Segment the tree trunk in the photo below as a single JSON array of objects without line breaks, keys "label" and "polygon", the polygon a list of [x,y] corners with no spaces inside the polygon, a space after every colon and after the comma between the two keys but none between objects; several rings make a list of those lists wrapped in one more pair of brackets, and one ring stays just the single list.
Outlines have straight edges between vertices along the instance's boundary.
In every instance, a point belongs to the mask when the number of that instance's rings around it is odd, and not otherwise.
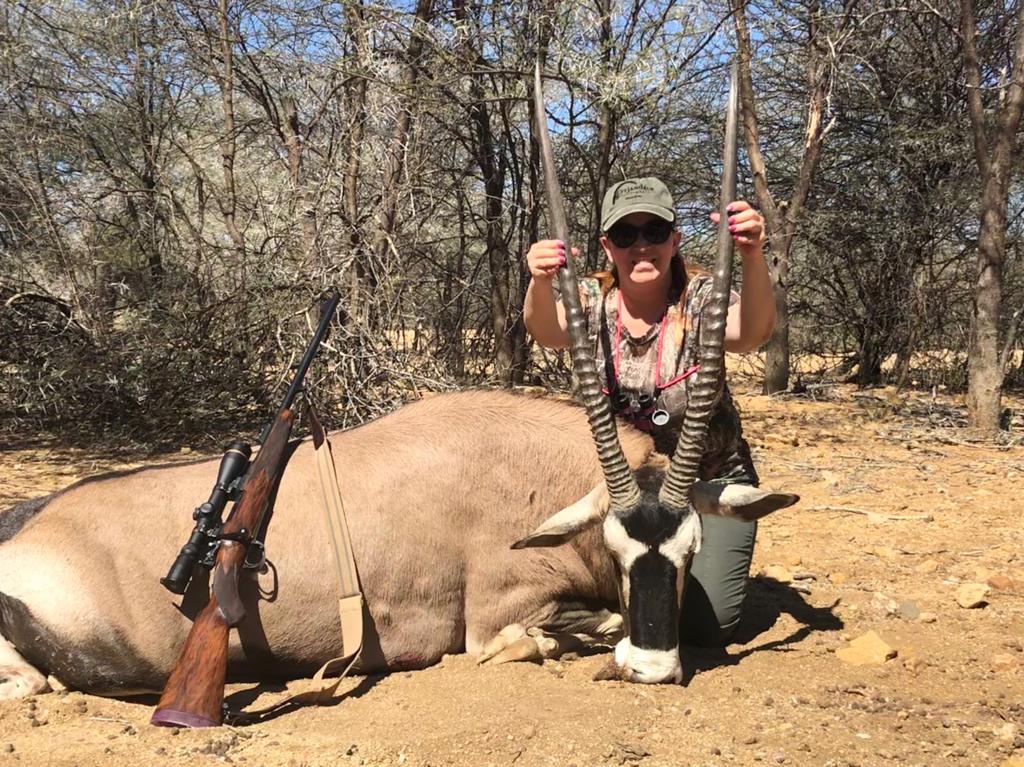
[{"label": "tree trunk", "polygon": [[[776,303],[777,318],[773,333],[766,347],[764,394],[788,389],[790,365],[788,300],[788,275],[791,249],[798,222],[808,195],[820,157],[822,143],[828,130],[824,123],[825,96],[829,68],[821,60],[818,20],[821,11],[817,2],[812,2],[808,8],[807,29],[807,60],[805,70],[808,100],[803,152],[796,182],[788,201],[777,205],[768,185],[765,161],[760,151],[759,128],[751,71],[752,48],[745,13],[745,0],[733,0],[734,22],[737,34],[740,76],[739,88],[743,114],[744,136],[750,163],[757,202],[765,218],[770,251],[768,264]],[[847,3],[839,23],[839,29],[846,28],[857,1],[852,0]]]},{"label": "tree trunk", "polygon": [[245,237],[237,222],[237,192],[234,168],[236,149],[236,135],[234,99],[233,40],[229,22],[228,7],[228,0],[220,0],[218,17],[220,36],[220,55],[223,65],[223,70],[218,76],[221,94],[223,111],[223,128],[220,142],[224,187],[224,191],[219,197],[220,208],[225,225],[239,258],[238,269],[244,282],[245,276]]},{"label": "tree trunk", "polygon": [[361,258],[362,239],[359,192],[359,182],[366,118],[366,104],[368,84],[366,73],[370,50],[363,5],[361,1],[344,4],[349,34],[353,41],[355,50],[356,73],[346,103],[350,126],[342,192],[344,217],[348,228],[349,249],[352,256],[352,266],[348,272],[347,303],[351,310],[351,315],[357,322],[364,319],[363,302],[359,296],[361,285],[366,277],[365,259]]},{"label": "tree trunk", "polygon": [[[617,121],[617,115],[606,100],[601,100],[598,109],[597,167],[594,188],[593,208],[596,221],[594,226],[590,227],[590,235],[586,257],[585,273],[593,271],[602,267],[605,259],[603,251],[600,245],[601,209],[605,193],[609,186],[612,149],[614,144]],[[601,17],[601,56],[602,66],[607,70],[612,67],[612,56],[615,36],[612,26],[612,15],[609,0],[597,0]]]},{"label": "tree trunk", "polygon": [[[490,310],[491,328],[494,340],[494,377],[502,386],[511,387],[514,350],[509,308],[510,289],[509,280],[509,256],[502,225],[505,164],[494,136],[484,83],[486,63],[481,53],[473,47],[473,37],[468,37],[464,52],[465,62],[475,73],[470,75],[470,96],[469,117],[474,129],[474,142],[475,160],[484,179],[485,205],[484,218],[486,234],[486,252],[490,275]],[[465,2],[456,0],[454,7],[457,19],[467,21]],[[481,18],[476,26],[483,26]]]},{"label": "tree trunk", "polygon": [[287,95],[281,98],[281,127],[284,138],[293,197],[292,204],[295,210],[301,232],[303,256],[307,266],[315,265],[320,267],[318,255],[318,229],[315,203],[311,198],[303,171],[304,139],[303,130],[294,98]]},{"label": "tree trunk", "polygon": [[970,425],[982,431],[994,433],[1000,428],[1001,396],[1005,370],[1001,364],[999,338],[1008,197],[1013,165],[1013,157],[1024,98],[1024,4],[1019,5],[1013,66],[1009,83],[1000,95],[1000,105],[996,110],[995,136],[989,137],[982,97],[981,69],[976,44],[977,29],[973,0],[961,0],[961,31],[968,88],[967,99],[973,134],[976,159],[982,178],[981,211],[974,307],[968,352],[968,387],[967,404]]},{"label": "tree trunk", "polygon": [[770,269],[772,273],[773,289],[776,306],[776,323],[772,334],[765,347],[765,370],[762,391],[767,394],[787,390],[790,366],[789,323],[788,307],[785,286],[777,279],[774,271]]},{"label": "tree trunk", "polygon": [[[399,115],[393,130],[388,158],[383,182],[382,199],[374,248],[378,264],[385,263],[395,230],[401,178],[403,174],[408,143],[413,121],[413,105],[415,88],[420,74],[420,61],[425,45],[423,26],[430,22],[433,11],[433,0],[417,0],[414,20],[406,53],[407,63],[400,87],[399,99],[405,100],[399,110]],[[367,277],[373,281],[372,274]]]},{"label": "tree trunk", "polygon": [[[983,201],[982,224],[979,240],[977,281],[975,287],[975,298],[968,352],[968,383],[967,406],[971,425],[984,431],[995,432],[999,425],[1003,371],[999,364],[999,326],[1002,298],[1002,270],[1004,253],[1005,217],[999,215],[999,202],[991,199],[994,195],[987,193]],[[1004,195],[1001,207],[1005,210],[1007,201]]]}]

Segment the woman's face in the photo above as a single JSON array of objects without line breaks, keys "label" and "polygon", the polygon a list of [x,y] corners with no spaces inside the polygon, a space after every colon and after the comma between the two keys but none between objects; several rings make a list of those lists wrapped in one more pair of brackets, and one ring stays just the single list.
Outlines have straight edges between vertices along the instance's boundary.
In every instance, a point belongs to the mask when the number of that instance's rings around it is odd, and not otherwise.
[{"label": "woman's face", "polygon": [[[670,263],[679,246],[680,234],[671,223],[651,214],[642,212],[627,215],[615,223],[609,232],[599,238],[606,253],[616,267],[620,287],[625,291],[650,289],[664,283],[667,289],[671,279]],[[661,243],[648,241],[648,236],[655,240],[665,237]],[[632,243],[625,245],[620,244],[630,239]]]}]

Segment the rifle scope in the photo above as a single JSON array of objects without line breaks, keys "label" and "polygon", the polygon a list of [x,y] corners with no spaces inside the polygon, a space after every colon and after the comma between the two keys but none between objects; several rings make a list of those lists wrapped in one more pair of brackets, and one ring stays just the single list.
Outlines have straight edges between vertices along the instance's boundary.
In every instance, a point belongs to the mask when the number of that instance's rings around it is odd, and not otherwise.
[{"label": "rifle scope", "polygon": [[197,562],[205,559],[210,547],[216,540],[220,532],[223,510],[232,493],[232,485],[247,471],[252,450],[248,444],[237,442],[229,445],[221,461],[216,483],[208,501],[196,508],[193,514],[196,524],[188,540],[181,550],[170,568],[166,577],[159,580],[172,593],[183,594],[188,586]]}]

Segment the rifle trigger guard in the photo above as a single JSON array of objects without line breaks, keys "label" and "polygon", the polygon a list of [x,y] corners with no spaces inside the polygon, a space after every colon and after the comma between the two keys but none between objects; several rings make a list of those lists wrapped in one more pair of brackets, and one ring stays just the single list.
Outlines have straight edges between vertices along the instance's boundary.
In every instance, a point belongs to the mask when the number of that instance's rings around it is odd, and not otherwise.
[{"label": "rifle trigger guard", "polygon": [[[267,572],[267,560],[264,542],[253,538],[249,543],[246,553],[246,557],[243,563],[243,568],[257,571],[261,574]],[[250,556],[254,549],[258,552],[259,559],[254,562],[250,561]]]}]

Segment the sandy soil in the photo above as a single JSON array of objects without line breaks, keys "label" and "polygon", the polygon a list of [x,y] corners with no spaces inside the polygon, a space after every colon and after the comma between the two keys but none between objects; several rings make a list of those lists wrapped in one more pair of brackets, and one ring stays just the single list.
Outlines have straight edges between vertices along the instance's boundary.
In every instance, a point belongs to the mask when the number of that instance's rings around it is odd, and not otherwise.
[{"label": "sandy soil", "polygon": [[[460,765],[660,766],[795,765],[838,767],[893,765],[1024,766],[1024,530],[1020,487],[1024,472],[1024,446],[975,442],[963,428],[963,410],[954,398],[839,387],[814,388],[804,397],[764,397],[741,385],[738,397],[765,484],[801,493],[801,504],[762,522],[740,641],[721,651],[686,649],[687,684],[655,687],[590,681],[605,659],[600,657],[478,668],[467,656],[453,656],[429,670],[347,681],[335,706],[297,710],[256,725],[180,732],[148,726],[151,702],[113,701],[65,691],[0,704],[0,765],[201,765],[227,762],[250,765]],[[127,463],[49,446],[0,453],[0,506],[58,488],[79,477]],[[845,648],[871,631],[887,644],[889,660],[852,664]],[[988,589],[981,607],[960,606],[957,592],[969,583]],[[230,688],[232,702],[279,693],[242,686]],[[1013,434],[1021,435],[1024,400],[1007,401],[1016,413]]]}]

